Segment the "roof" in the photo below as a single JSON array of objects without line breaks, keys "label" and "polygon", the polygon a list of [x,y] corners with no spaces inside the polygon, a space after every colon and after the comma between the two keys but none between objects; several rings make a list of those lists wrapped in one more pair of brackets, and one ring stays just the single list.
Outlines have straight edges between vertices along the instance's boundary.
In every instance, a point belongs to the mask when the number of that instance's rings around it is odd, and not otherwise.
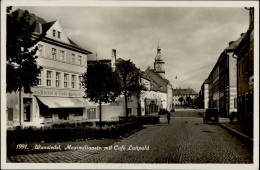
[{"label": "roof", "polygon": [[173,95],[197,95],[198,93],[192,89],[190,88],[188,89],[173,89]]},{"label": "roof", "polygon": [[206,78],[203,84],[208,84],[209,82],[208,78],[207,80]]},{"label": "roof", "polygon": [[243,35],[239,37],[236,41],[231,44],[226,48],[224,49],[228,52],[235,51],[238,46],[242,40],[246,35],[247,34],[241,34]]},{"label": "roof", "polygon": [[[49,22],[48,22],[42,18],[35,15],[36,14],[30,13],[31,17],[31,19],[30,23],[36,22],[35,30],[33,31],[37,34],[40,34],[45,33],[50,29],[55,22],[57,22],[57,20]],[[71,38],[68,38],[69,42],[69,46],[70,45],[79,49],[86,51],[91,54],[92,53],[88,51],[81,47],[70,39]],[[19,17],[23,15],[22,14],[26,11],[19,9],[18,9],[15,11],[14,12],[18,11],[17,12]],[[55,39],[54,41],[56,41]]]}]

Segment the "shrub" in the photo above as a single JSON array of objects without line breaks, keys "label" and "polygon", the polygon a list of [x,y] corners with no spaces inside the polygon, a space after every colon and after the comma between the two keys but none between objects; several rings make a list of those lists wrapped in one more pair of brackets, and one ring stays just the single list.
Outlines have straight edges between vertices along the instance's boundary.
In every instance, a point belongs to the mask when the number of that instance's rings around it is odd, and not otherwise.
[{"label": "shrub", "polygon": [[45,142],[55,142],[68,141],[72,141],[80,139],[91,139],[112,138],[119,137],[129,133],[134,130],[140,130],[143,126],[143,122],[139,120],[133,120],[126,123],[120,122],[105,122],[106,126],[101,129],[98,127],[92,127],[88,124],[84,122],[85,123],[67,124],[69,123],[63,124],[57,124],[53,125],[48,128],[35,128],[31,127],[22,129],[12,130],[7,130],[7,144],[14,143],[35,143],[44,141]]}]

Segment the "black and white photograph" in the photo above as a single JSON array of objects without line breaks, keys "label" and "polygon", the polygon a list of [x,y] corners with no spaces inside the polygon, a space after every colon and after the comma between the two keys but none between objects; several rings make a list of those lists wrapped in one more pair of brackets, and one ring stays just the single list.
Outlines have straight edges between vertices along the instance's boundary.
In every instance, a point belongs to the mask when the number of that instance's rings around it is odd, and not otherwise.
[{"label": "black and white photograph", "polygon": [[1,5],[1,169],[211,169],[259,169],[259,3],[254,1],[85,1],[78,0],[28,1],[2,0]]}]

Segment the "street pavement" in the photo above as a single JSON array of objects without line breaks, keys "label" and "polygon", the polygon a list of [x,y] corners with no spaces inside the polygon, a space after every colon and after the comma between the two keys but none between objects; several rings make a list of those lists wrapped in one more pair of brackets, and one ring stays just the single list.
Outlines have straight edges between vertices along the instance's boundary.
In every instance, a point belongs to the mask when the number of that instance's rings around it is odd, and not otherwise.
[{"label": "street pavement", "polygon": [[165,115],[161,115],[161,124],[155,125],[146,125],[144,129],[120,141],[113,144],[110,149],[106,150],[76,150],[57,152],[13,156],[9,157],[9,162],[48,162],[65,162],[100,163],[253,163],[253,148],[245,143],[225,129],[218,125],[212,124],[204,124],[201,115],[198,110],[186,110],[174,112],[173,111],[170,124],[167,124],[167,120]]}]

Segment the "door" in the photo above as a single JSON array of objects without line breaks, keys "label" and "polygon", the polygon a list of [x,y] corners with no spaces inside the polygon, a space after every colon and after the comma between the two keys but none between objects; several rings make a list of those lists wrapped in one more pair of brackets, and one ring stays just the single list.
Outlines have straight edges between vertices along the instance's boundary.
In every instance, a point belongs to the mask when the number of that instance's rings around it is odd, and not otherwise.
[{"label": "door", "polygon": [[31,118],[31,112],[32,108],[31,110],[32,102],[32,98],[23,98],[23,110],[24,116],[23,114],[24,122],[30,122]]}]

